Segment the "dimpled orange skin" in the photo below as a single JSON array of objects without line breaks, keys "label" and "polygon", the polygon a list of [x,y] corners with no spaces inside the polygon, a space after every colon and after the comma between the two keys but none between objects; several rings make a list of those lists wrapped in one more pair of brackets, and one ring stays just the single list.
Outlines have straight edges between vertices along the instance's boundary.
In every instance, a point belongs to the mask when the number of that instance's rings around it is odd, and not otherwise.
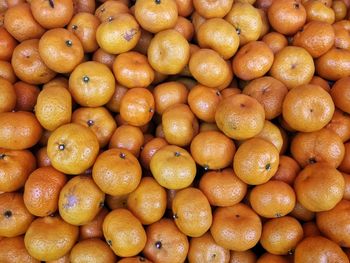
[{"label": "dimpled orange skin", "polygon": [[35,117],[33,113],[21,111],[16,112],[6,112],[0,113],[0,147],[8,149],[16,150],[20,150],[32,147],[40,140],[43,130],[40,124]]},{"label": "dimpled orange skin", "polygon": [[316,71],[320,77],[327,79],[335,81],[344,77],[348,77],[350,74],[350,51],[343,49],[332,48],[327,52],[316,60],[315,63]]},{"label": "dimpled orange skin", "polygon": [[68,174],[81,174],[93,164],[97,156],[99,149],[99,144],[96,136],[90,129],[79,124],[70,123],[59,127],[49,137],[47,145],[47,153],[51,161],[53,167],[62,172]]}]

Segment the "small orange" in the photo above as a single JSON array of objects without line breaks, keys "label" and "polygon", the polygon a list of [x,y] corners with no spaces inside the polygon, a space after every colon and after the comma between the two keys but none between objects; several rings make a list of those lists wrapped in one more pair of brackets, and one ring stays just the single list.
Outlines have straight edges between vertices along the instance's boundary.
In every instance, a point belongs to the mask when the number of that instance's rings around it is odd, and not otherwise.
[{"label": "small orange", "polygon": [[144,143],[144,136],[140,128],[138,127],[133,126],[129,125],[122,125],[117,128],[114,132],[109,142],[109,148],[116,148],[125,149],[131,152],[134,156],[138,157],[142,146]]},{"label": "small orange", "polygon": [[26,182],[24,188],[23,199],[24,197],[24,203],[27,208],[33,215],[42,217],[51,215],[57,211],[58,205],[59,194],[62,188],[67,180],[66,176],[49,165],[48,167],[39,168],[31,173]]},{"label": "small orange", "polygon": [[341,139],[344,143],[350,139],[350,115],[347,113],[337,108],[336,107],[332,118],[325,128],[330,130],[336,133]]},{"label": "small orange", "polygon": [[58,216],[49,216],[35,219],[31,224],[25,234],[24,240],[25,246],[31,256],[42,261],[47,261],[59,259],[68,253],[74,245],[78,238],[79,231],[77,226],[74,226],[67,223]]},{"label": "small orange", "polygon": [[331,89],[329,83],[324,79],[318,76],[314,75],[310,82],[309,83],[309,84],[313,84],[318,85],[322,88],[328,92],[330,92]]},{"label": "small orange", "polygon": [[137,1],[135,5],[135,17],[142,27],[146,30],[152,33],[157,33],[164,30],[172,28],[175,26],[178,16],[178,9],[175,0],[146,0],[142,1]]},{"label": "small orange", "polygon": [[174,29],[184,36],[187,41],[191,41],[193,37],[194,33],[194,27],[190,20],[184,17],[180,16],[179,16],[175,25],[173,29]]},{"label": "small orange", "polygon": [[51,162],[47,154],[47,147],[45,146],[41,148],[36,152],[37,166],[38,168],[42,167],[51,166]]},{"label": "small orange", "polygon": [[0,78],[0,112],[7,112],[11,111],[15,108],[16,104],[17,96],[16,91],[14,87],[14,85],[7,80],[1,77]]},{"label": "small orange", "polygon": [[113,63],[115,58],[115,55],[109,53],[100,48],[99,48],[93,53],[92,58],[92,60],[98,62],[99,62],[106,65],[107,66],[112,70]]},{"label": "small orange", "polygon": [[128,90],[129,89],[125,87],[118,84],[116,84],[115,91],[110,100],[106,105],[107,108],[112,112],[119,112],[120,110],[120,106],[122,97],[125,95]]},{"label": "small orange", "polygon": [[270,32],[263,36],[262,41],[265,42],[272,51],[275,54],[288,45],[288,41],[286,37],[282,34],[277,32]]},{"label": "small orange", "polygon": [[127,257],[134,256],[141,252],[144,248],[146,244],[146,233],[141,223],[130,211],[126,209],[120,208],[112,211],[107,215],[103,223],[103,230],[104,236],[108,244],[117,256],[123,257]]},{"label": "small orange", "polygon": [[125,120],[128,124],[136,126],[141,126],[145,125],[150,122],[153,116],[155,108],[155,104],[153,95],[148,89],[144,88],[135,88],[128,90],[121,100],[120,109],[120,114],[123,120]]},{"label": "small orange", "polygon": [[264,124],[265,116],[265,112],[263,106],[255,99],[247,95],[243,94],[238,94],[236,95],[230,96],[220,101],[218,105],[216,110],[215,117],[216,123],[219,129],[226,135],[231,138],[239,140],[251,138],[260,133],[263,128]]},{"label": "small orange", "polygon": [[290,263],[292,262],[287,256],[277,255],[266,252],[260,256],[256,262],[257,263]]},{"label": "small orange", "polygon": [[229,138],[220,132],[218,131],[207,131],[200,133],[193,138],[190,146],[191,154],[193,158],[199,165],[203,167],[207,170],[209,169],[213,170],[222,169],[228,167],[232,163],[233,159],[236,149],[234,142]]},{"label": "small orange", "polygon": [[[33,85],[21,81],[17,82],[13,85],[16,95],[16,103],[15,110],[18,111],[33,111],[35,105],[37,101],[37,98],[39,94],[40,90],[36,85]],[[10,100],[6,101],[9,102]]]},{"label": "small orange", "polygon": [[284,83],[289,89],[305,84],[309,83],[313,76],[315,71],[315,67],[314,62],[312,57],[304,48],[293,46],[287,46],[282,49],[277,53],[275,55],[274,61],[270,70],[270,75]]},{"label": "small orange", "polygon": [[146,56],[142,54],[135,51],[130,51],[118,55],[114,61],[113,66],[113,71],[116,78],[119,84],[128,88],[146,88],[153,82],[154,78],[154,71],[149,64]]},{"label": "small orange", "polygon": [[332,2],[332,6],[331,6],[335,14],[335,21],[340,21],[344,19],[346,17],[347,13],[347,7],[345,3],[343,1],[339,0],[336,0]]},{"label": "small orange", "polygon": [[95,182],[104,193],[112,195],[123,195],[128,194],[135,190],[139,184],[141,179],[141,167],[138,161],[135,156],[125,149],[120,149],[116,148],[114,149],[110,149],[100,154],[94,164],[92,171],[92,176]]},{"label": "small orange", "polygon": [[153,156],[159,149],[168,144],[165,139],[161,138],[153,138],[148,142],[143,145],[140,155],[140,162],[145,169],[149,170],[150,168],[150,162]]},{"label": "small orange", "polygon": [[175,0],[178,10],[178,12],[179,16],[188,17],[192,13],[194,9],[193,5],[193,1],[191,0]]},{"label": "small orange", "polygon": [[184,149],[174,145],[166,145],[157,151],[153,156],[150,163],[150,169],[154,177],[160,185],[166,188],[175,190],[184,188],[189,186],[193,181],[195,177],[196,173],[196,166],[195,162],[190,154]]},{"label": "small orange", "polygon": [[335,108],[332,98],[326,91],[319,86],[311,84],[299,86],[289,91],[284,100],[282,112],[284,120],[288,123],[290,127],[298,131],[305,132],[310,132],[319,130],[327,125],[332,118]]},{"label": "small orange", "polygon": [[194,0],[193,3],[194,9],[202,16],[206,18],[221,18],[225,16],[230,10],[232,6],[234,1],[232,0],[226,0],[214,1],[214,2],[206,0]]},{"label": "small orange", "polygon": [[92,166],[98,154],[99,148],[99,144],[96,136],[90,129],[79,124],[71,123],[59,127],[50,135],[47,146],[47,152],[53,167],[64,173],[71,174],[78,174],[82,173],[87,169]]},{"label": "small orange", "polygon": [[348,86],[350,82],[350,77],[344,77],[335,82],[331,90],[331,95],[335,105],[338,108],[349,114],[350,114],[350,107],[348,103],[349,103],[350,99],[350,89]]},{"label": "small orange", "polygon": [[294,218],[290,216],[286,216],[282,217],[268,220],[263,226],[262,231],[260,242],[265,249],[270,253],[277,255],[286,255],[293,252],[296,246],[303,238],[303,229],[299,221]]},{"label": "small orange", "polygon": [[345,181],[345,190],[344,194],[343,199],[348,200],[350,201],[350,174],[347,174],[342,172],[343,177]]},{"label": "small orange", "polygon": [[272,179],[282,181],[290,185],[293,185],[295,179],[301,168],[300,167],[297,161],[291,157],[286,155],[280,155],[279,162],[279,166],[275,174],[272,178]]},{"label": "small orange", "polygon": [[306,12],[307,19],[305,20],[308,22],[313,21],[317,21],[326,22],[330,24],[333,24],[335,20],[335,13],[333,9],[320,1],[307,1],[304,5]]},{"label": "small orange", "polygon": [[315,163],[307,166],[299,173],[294,183],[294,188],[298,201],[307,209],[313,212],[318,212],[330,210],[337,205],[337,203],[343,198],[345,187],[345,182],[341,173],[337,170],[327,164],[321,163]]},{"label": "small orange", "polygon": [[297,201],[293,210],[290,214],[290,215],[299,220],[304,221],[310,221],[314,219],[316,213],[309,210],[304,207],[301,203]]},{"label": "small orange", "polygon": [[17,44],[17,42],[13,36],[3,27],[1,27],[0,30],[0,60],[10,61],[13,51]]},{"label": "small orange", "polygon": [[4,193],[0,194],[0,236],[5,237],[13,237],[18,236],[24,234],[27,230],[32,221],[33,221],[34,217],[27,209],[24,203],[22,193],[13,192],[11,193]]},{"label": "small orange", "polygon": [[0,59],[0,77],[5,79],[12,83],[13,85],[16,81],[17,79],[17,75],[16,77],[13,67],[11,63],[6,61],[1,61]]},{"label": "small orange", "polygon": [[241,180],[248,184],[257,185],[265,183],[275,174],[278,168],[279,160],[279,153],[276,147],[271,143],[262,139],[258,138],[254,138],[243,142],[238,149],[234,157],[233,163],[233,167],[236,174]]},{"label": "small orange", "polygon": [[220,171],[210,171],[205,173],[201,178],[199,184],[199,188],[205,195],[208,199],[209,203],[213,206],[222,206],[220,207],[231,206],[241,202],[247,192],[247,185],[237,177],[231,168],[227,168]]},{"label": "small orange", "polygon": [[261,220],[257,214],[249,207],[241,203],[232,206],[226,207],[221,207],[216,209],[213,214],[213,222],[210,231],[216,243],[224,248],[236,251],[244,251],[249,249],[255,246],[258,242],[261,236],[262,226]]},{"label": "small orange", "polygon": [[75,176],[64,185],[60,192],[58,202],[58,206],[59,212],[61,216],[64,220],[70,224],[75,225],[83,225],[93,220],[97,215],[103,206],[105,197],[105,195],[98,187],[94,182],[92,178],[87,176]]},{"label": "small orange", "polygon": [[20,150],[32,147],[40,140],[42,133],[42,128],[40,124],[33,113],[29,112],[20,111],[16,112],[4,112],[0,113],[0,148],[5,148],[15,150]]},{"label": "small orange", "polygon": [[79,234],[80,240],[95,238],[103,238],[102,224],[106,216],[109,212],[110,211],[106,209],[108,208],[102,208],[100,211],[93,220],[79,227]]},{"label": "small orange", "polygon": [[106,198],[106,203],[108,208],[112,210],[119,208],[127,208],[127,199],[129,194],[121,195],[114,195],[116,196],[108,195],[107,193]]},{"label": "small orange", "polygon": [[330,50],[316,60],[315,63],[316,70],[318,75],[326,79],[335,81],[349,76],[350,72],[350,51],[345,49],[337,48],[331,48]]},{"label": "small orange", "polygon": [[308,221],[310,222],[307,222],[302,225],[304,234],[304,238],[311,236],[320,236],[321,234],[321,233],[316,223],[317,222],[312,221]]},{"label": "small orange", "polygon": [[257,257],[255,253],[251,250],[249,249],[245,251],[235,251],[231,250],[230,253],[230,259],[229,263],[256,263],[257,261]]},{"label": "small orange", "polygon": [[[169,29],[160,32],[155,35],[151,41],[147,53],[149,62],[153,69],[163,74],[170,75],[177,74],[181,72],[188,62],[190,57],[190,46],[188,42],[180,33],[173,29]],[[165,0],[168,1],[174,1],[172,0]],[[155,0],[149,0],[153,2]]]},{"label": "small orange", "polygon": [[111,20],[106,21],[100,24],[96,32],[96,38],[97,42],[102,49],[107,52],[111,54],[119,54],[130,50],[135,47],[141,35],[140,27],[135,18],[131,15],[127,13],[121,13]]},{"label": "small orange", "polygon": [[83,47],[79,39],[71,32],[66,29],[62,28],[57,28],[46,31],[45,34],[40,38],[39,45],[39,53],[41,58],[46,65],[51,69],[59,73],[68,73],[72,71],[83,59],[84,54]]},{"label": "small orange", "polygon": [[3,263],[12,262],[35,263],[40,263],[40,261],[31,256],[26,249],[24,244],[24,240],[23,236],[16,236],[18,237],[8,238],[4,238],[0,239],[0,262],[5,262]]},{"label": "small orange", "polygon": [[103,3],[99,6],[98,6],[94,12],[95,16],[101,21],[101,23],[113,20],[119,15],[124,13],[128,13],[130,12],[127,5],[122,1],[113,1],[107,0],[109,1],[103,1]]},{"label": "small orange", "polygon": [[74,69],[69,78],[69,90],[74,100],[82,106],[93,107],[98,107],[103,105],[107,103],[111,98],[115,90],[115,79],[111,70],[105,65],[101,63],[93,61],[89,61],[80,64]]},{"label": "small orange", "polygon": [[265,140],[273,144],[280,153],[281,153],[284,142],[282,134],[280,128],[271,122],[267,120],[266,119],[263,128],[260,133],[253,137],[256,138],[260,138]]},{"label": "small orange", "polygon": [[281,217],[286,215],[292,211],[295,205],[296,197],[293,188],[286,183],[281,181],[271,180],[265,183],[254,187],[250,193],[249,198],[250,203],[255,212],[261,216],[266,218],[270,218]]}]

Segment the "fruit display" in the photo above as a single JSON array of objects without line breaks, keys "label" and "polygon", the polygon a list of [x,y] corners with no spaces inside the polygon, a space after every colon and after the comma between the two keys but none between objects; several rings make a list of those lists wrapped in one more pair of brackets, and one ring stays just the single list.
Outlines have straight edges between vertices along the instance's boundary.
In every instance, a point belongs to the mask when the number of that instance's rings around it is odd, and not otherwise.
[{"label": "fruit display", "polygon": [[350,0],[0,0],[0,263],[326,263],[350,263]]}]

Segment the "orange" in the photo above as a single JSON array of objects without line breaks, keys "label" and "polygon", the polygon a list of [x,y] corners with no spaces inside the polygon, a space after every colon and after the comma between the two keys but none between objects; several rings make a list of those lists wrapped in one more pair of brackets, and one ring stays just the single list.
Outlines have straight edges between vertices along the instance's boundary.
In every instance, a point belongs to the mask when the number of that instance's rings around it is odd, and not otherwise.
[{"label": "orange", "polygon": [[[16,103],[15,110],[18,111],[33,111],[34,107],[37,102],[37,98],[40,91],[38,87],[35,85],[28,84],[24,82],[20,81],[16,82],[13,86],[16,94]],[[7,102],[8,103],[12,100],[8,99]],[[5,105],[4,103],[1,105]]]},{"label": "orange", "polygon": [[72,122],[88,127],[93,131],[97,138],[99,142],[100,147],[102,148],[107,145],[115,130],[117,126],[115,121],[111,114],[110,114],[106,108],[102,107],[90,108],[89,107],[83,108],[83,107],[74,111],[72,117]]},{"label": "orange", "polygon": [[116,148],[125,149],[129,151],[136,157],[138,157],[140,153],[141,148],[144,143],[144,136],[140,128],[138,127],[133,126],[129,125],[122,125],[117,128],[114,132],[109,142],[109,148]]},{"label": "orange", "polygon": [[343,142],[349,141],[350,137],[350,115],[347,113],[337,108],[336,107],[332,118],[325,128],[334,132],[340,137]]},{"label": "orange", "polygon": [[285,216],[280,218],[271,219],[264,223],[262,230],[262,233],[260,241],[261,245],[270,253],[277,255],[285,255],[293,252],[296,246],[303,238],[303,229],[299,221],[292,217],[288,216]]},{"label": "orange", "polygon": [[106,203],[108,208],[112,210],[119,208],[126,208],[127,204],[127,199],[129,194],[122,195],[118,195],[114,196],[106,194]]},{"label": "orange", "polygon": [[128,90],[129,89],[125,87],[118,84],[116,84],[115,89],[115,91],[108,103],[107,102],[106,107],[112,112],[119,112],[120,110],[120,106],[122,97],[125,95]]},{"label": "orange", "polygon": [[39,123],[34,114],[30,112],[19,111],[17,112],[4,112],[0,113],[0,148],[6,148],[12,150],[20,150],[32,147],[38,142],[42,134],[42,128]]},{"label": "orange", "polygon": [[315,212],[313,212],[307,209],[297,201],[293,210],[290,214],[290,215],[299,220],[306,221],[304,222],[312,220],[315,218]]},{"label": "orange", "polygon": [[339,0],[336,0],[332,2],[332,6],[331,6],[335,14],[335,21],[339,21],[344,19],[346,17],[347,11],[347,7],[345,3],[343,1]]},{"label": "orange", "polygon": [[345,247],[350,247],[349,229],[350,215],[349,213],[350,209],[350,201],[346,200],[341,200],[335,207],[330,210],[316,213],[316,222],[319,229],[323,234],[326,237],[335,242],[340,246]]},{"label": "orange", "polygon": [[189,145],[194,137],[198,132],[199,126],[198,121],[190,109],[189,105],[183,104],[175,104],[164,111],[162,115],[162,126],[165,138],[169,144],[173,144],[179,146],[185,146]]},{"label": "orange", "polygon": [[165,189],[161,186],[151,177],[143,177],[140,182],[137,188],[131,193],[129,195],[127,199],[127,206],[130,211],[138,218],[143,225],[148,225],[156,222],[160,220],[163,216],[165,214],[167,198]]},{"label": "orange", "polygon": [[115,58],[115,55],[109,53],[100,48],[99,48],[93,53],[92,58],[92,60],[98,62],[99,62],[106,65],[107,66],[112,70],[113,63]]},{"label": "orange", "polygon": [[136,256],[132,257],[129,257],[123,258],[118,261],[118,263],[151,263],[151,261],[150,261],[146,258],[142,256]]},{"label": "orange", "polygon": [[243,90],[242,93],[250,96],[254,98],[261,103],[264,108],[265,112],[265,118],[269,120],[273,119],[282,113],[282,104],[285,97],[288,92],[288,90],[284,84],[280,81],[272,77],[268,76],[263,77],[259,78],[253,80],[246,85]]},{"label": "orange", "polygon": [[100,24],[96,32],[96,38],[97,42],[102,49],[107,52],[111,54],[119,54],[130,50],[135,47],[141,35],[140,27],[135,18],[131,15],[127,13],[121,13],[111,20],[106,21]]},{"label": "orange", "polygon": [[141,126],[145,125],[150,122],[153,116],[155,107],[154,97],[150,91],[144,88],[134,88],[129,90],[128,90],[121,100],[120,109],[120,114],[123,120],[124,120],[129,124],[135,126]]},{"label": "orange", "polygon": [[350,175],[345,173],[342,173],[343,177],[345,181],[345,190],[344,194],[343,199],[348,200],[350,201]]},{"label": "orange", "polygon": [[213,18],[205,21],[199,28],[197,32],[197,37],[198,43],[201,48],[210,48],[217,52],[225,59],[229,59],[235,54],[238,49],[239,45],[239,36],[236,31],[233,25],[221,18]]},{"label": "orange", "polygon": [[83,225],[93,220],[97,215],[102,207],[104,203],[105,195],[98,187],[94,182],[91,177],[85,176],[75,176],[64,185],[60,192],[58,203],[59,212],[62,218],[67,222],[73,225]]},{"label": "orange", "polygon": [[188,256],[189,263],[209,262],[214,260],[216,262],[229,262],[230,256],[230,251],[216,244],[210,232],[206,232],[203,236],[199,237],[191,238]]},{"label": "orange", "polygon": [[46,31],[45,34],[40,38],[39,45],[39,54],[41,58],[48,68],[59,73],[68,73],[72,71],[83,59],[84,52],[83,47],[79,39],[71,32],[66,29],[62,28],[56,28]]},{"label": "orange", "polygon": [[234,171],[239,178],[244,182],[248,184],[255,185],[266,183],[276,172],[278,168],[279,160],[279,153],[275,146],[271,143],[262,139],[258,138],[254,138],[243,142],[238,149],[234,157],[233,164]]},{"label": "orange", "polygon": [[318,75],[326,79],[335,81],[342,78],[349,76],[350,72],[350,68],[349,64],[350,60],[350,51],[345,49],[332,48],[327,52],[316,60],[315,63],[316,71]]},{"label": "orange", "polygon": [[319,229],[314,221],[310,221],[308,222],[307,222],[302,225],[304,234],[304,238],[311,236],[317,236],[321,235],[321,233]]},{"label": "orange", "polygon": [[109,212],[106,208],[102,208],[100,211],[93,220],[79,227],[79,234],[80,240],[96,238],[103,238],[102,224],[106,216]]},{"label": "orange", "polygon": [[290,185],[293,185],[295,179],[301,168],[300,167],[297,161],[291,157],[286,155],[280,155],[279,162],[279,166],[275,174],[272,178],[272,179],[282,181]]},{"label": "orange", "polygon": [[272,51],[275,54],[288,45],[288,41],[286,37],[282,34],[277,32],[270,32],[263,36],[262,41],[265,42]]},{"label": "orange", "polygon": [[219,53],[211,49],[203,48],[192,54],[189,63],[189,68],[190,72],[197,81],[201,84],[208,87],[222,89],[220,86],[226,86],[227,79],[232,79],[232,70],[225,60],[221,57]]},{"label": "orange", "polygon": [[175,0],[177,7],[179,16],[187,17],[192,13],[194,9],[193,5],[193,1],[191,0]]},{"label": "orange", "polygon": [[317,21],[326,22],[330,24],[333,24],[335,20],[335,13],[333,9],[322,3],[322,1],[308,1],[304,4],[305,8],[307,17],[307,22],[312,21]]},{"label": "orange", "polygon": [[302,47],[314,58],[320,57],[328,51],[334,44],[335,39],[335,35],[333,27],[329,24],[325,22],[315,21],[311,21],[304,26],[302,30],[297,33],[293,38],[293,45]]},{"label": "orange", "polygon": [[147,238],[146,233],[143,227],[140,222],[130,211],[126,209],[120,208],[112,211],[107,215],[103,223],[103,230],[104,236],[108,244],[117,256],[123,257],[127,257],[134,256],[141,252],[145,247]]},{"label": "orange", "polygon": [[306,11],[303,5],[297,0],[286,0],[284,1],[273,1],[267,12],[270,24],[276,31],[285,35],[292,35],[302,28],[305,23],[306,19]]},{"label": "orange", "polygon": [[350,77],[344,77],[335,82],[333,86],[332,85],[331,94],[332,98],[336,107],[344,111],[345,112],[350,114],[350,107],[348,103],[349,103],[350,99],[350,88],[349,90],[348,85],[350,82]]},{"label": "orange", "polygon": [[339,166],[339,169],[341,172],[350,173],[350,165],[349,161],[350,155],[350,143],[348,142],[344,144],[345,152],[344,157]]},{"label": "orange", "polygon": [[184,188],[189,186],[193,181],[195,177],[196,173],[196,166],[195,162],[190,154],[184,149],[174,145],[166,145],[158,150],[153,156],[150,163],[150,169],[154,177],[160,185],[166,188],[175,190]]},{"label": "orange", "polygon": [[0,112],[7,112],[11,111],[15,108],[16,104],[17,96],[16,91],[13,84],[12,83],[5,79],[1,77],[0,78]]},{"label": "orange", "polygon": [[153,95],[155,102],[155,109],[158,114],[162,115],[165,110],[171,106],[175,104],[179,104],[186,103],[188,99],[188,90],[185,85],[179,82],[173,81],[169,81],[171,82],[164,82],[156,86],[153,90]]},{"label": "orange", "polygon": [[98,18],[92,14],[85,12],[82,12],[75,14],[68,24],[67,29],[72,32],[78,37],[81,42],[83,49],[85,53],[90,53],[96,51],[99,47],[96,38],[96,32],[100,22]]},{"label": "orange", "polygon": [[190,237],[197,237],[201,236],[206,233],[209,229],[212,223],[212,214],[210,205],[208,200],[201,190],[196,188],[190,187],[185,189],[181,190],[176,193],[172,203],[172,208],[173,216],[175,223],[181,232],[185,234]]},{"label": "orange", "polygon": [[[180,73],[188,62],[190,57],[190,47],[188,41],[177,31],[172,29],[168,29],[160,32],[155,35],[151,41],[147,52],[148,60],[153,69],[160,73],[165,74],[171,74],[171,75]],[[144,2],[150,1],[154,2],[154,0],[145,0]],[[174,1],[172,0],[164,0],[167,1]]]},{"label": "orange", "polygon": [[13,36],[3,27],[1,27],[0,30],[0,48],[1,46],[0,53],[0,60],[10,61],[13,51],[17,44],[17,42]]},{"label": "orange", "polygon": [[119,84],[128,88],[145,88],[149,86],[153,82],[154,78],[154,72],[152,68],[149,64],[146,56],[140,53],[134,51],[130,51],[118,55],[114,61],[113,66],[113,71],[116,78]]},{"label": "orange", "polygon": [[320,262],[323,260],[330,262],[341,262],[348,263],[349,261],[346,255],[338,245],[334,242],[326,238],[320,236],[308,237],[302,240],[297,246],[295,250],[294,257],[294,263],[309,263]]},{"label": "orange", "polygon": [[42,126],[47,130],[52,131],[62,125],[70,122],[72,113],[72,98],[70,93],[65,87],[58,85],[53,85],[43,89],[38,95],[37,100],[35,107],[35,113],[36,117]]},{"label": "orange", "polygon": [[350,26],[350,21],[346,20],[342,20],[333,24],[332,26],[334,30],[335,36],[335,47],[338,48],[349,50],[350,48],[350,38],[349,34]]},{"label": "orange", "polygon": [[210,171],[205,173],[201,178],[199,182],[199,188],[205,195],[212,206],[222,206],[220,207],[230,206],[234,205],[240,202],[244,197],[247,191],[247,185],[236,176],[231,168],[227,168],[220,171]]},{"label": "orange", "polygon": [[253,263],[257,262],[257,258],[255,254],[252,250],[240,251],[235,251],[231,250],[230,253],[230,259],[229,263]]},{"label": "orange", "polygon": [[138,52],[144,55],[147,55],[147,51],[150,43],[153,37],[153,34],[148,31],[145,30],[141,28],[141,35],[139,40],[135,47],[134,46],[133,50]]},{"label": "orange", "polygon": [[318,76],[314,75],[310,82],[309,83],[309,84],[313,84],[318,85],[322,88],[326,90],[328,92],[330,92],[331,89],[329,83],[324,79]]},{"label": "orange", "polygon": [[285,47],[277,53],[275,55],[274,61],[270,70],[270,75],[280,81],[284,83],[288,89],[296,88],[295,87],[306,84],[310,82],[314,74],[315,70],[314,62],[312,57],[304,48],[292,46]]},{"label": "orange", "polygon": [[13,237],[18,236],[24,234],[27,230],[32,221],[33,221],[34,217],[27,209],[24,203],[23,198],[23,194],[14,192],[12,193],[2,193],[0,196],[0,236],[5,237]]},{"label": "orange", "polygon": [[90,129],[79,124],[71,123],[60,126],[50,135],[47,146],[47,152],[53,167],[64,173],[71,174],[78,174],[82,173],[87,169],[92,166],[98,154],[99,148],[99,144],[96,136]]},{"label": "orange", "polygon": [[230,96],[220,101],[218,105],[216,110],[215,117],[216,123],[219,129],[226,135],[231,138],[239,140],[246,139],[253,137],[259,133],[263,128],[265,118],[265,114],[264,109],[260,103],[255,99],[249,96],[242,94],[238,94],[236,95]]},{"label": "orange", "polygon": [[40,263],[40,261],[30,256],[26,249],[24,244],[24,240],[23,236],[16,236],[18,237],[6,238],[0,239],[0,261],[5,263],[10,262],[36,263]]},{"label": "orange", "polygon": [[231,9],[225,17],[225,19],[235,27],[236,31],[239,36],[240,40],[240,47],[248,43],[248,42],[258,40],[261,34],[263,26],[262,19],[260,14],[258,10],[249,3],[235,2]]},{"label": "orange", "polygon": [[101,23],[114,20],[117,16],[124,13],[128,13],[130,12],[127,5],[122,1],[113,1],[107,0],[109,1],[103,1],[103,3],[99,6],[94,11],[95,16],[101,21]]},{"label": "orange", "polygon": [[332,131],[326,129],[322,129],[314,132],[304,133],[298,133],[292,140],[290,149],[293,157],[298,162],[301,167],[317,162],[325,163],[335,168],[339,166],[342,161],[344,157],[345,150],[344,145],[340,137]]},{"label": "orange", "polygon": [[190,89],[188,96],[188,103],[193,113],[200,119],[207,122],[215,122],[215,114],[218,103],[220,102],[222,98],[221,94],[219,90],[214,89],[201,85],[197,85]]},{"label": "orange", "polygon": [[233,206],[225,207],[221,207],[216,209],[213,214],[213,222],[210,231],[216,243],[224,248],[236,251],[245,251],[255,246],[258,242],[261,236],[262,226],[261,221],[259,217],[251,208],[246,205],[240,203]]},{"label": "orange", "polygon": [[294,188],[298,201],[307,209],[313,212],[317,212],[326,211],[331,209],[337,205],[337,204],[342,198],[344,194],[345,187],[345,183],[344,179],[342,175],[339,171],[332,167],[326,164],[322,163],[316,163],[307,166],[300,172],[295,180],[294,184]]},{"label": "orange", "polygon": [[112,97],[114,93],[115,89],[115,80],[112,71],[105,65],[101,63],[93,61],[89,61],[80,64],[74,69],[69,78],[69,90],[73,97],[76,102],[82,106],[93,107],[98,107],[103,105],[107,103]]},{"label": "orange", "polygon": [[289,263],[292,261],[288,259],[287,256],[276,255],[266,252],[260,256],[256,262],[259,263]]},{"label": "orange", "polygon": [[4,26],[7,31],[18,41],[22,41],[35,38],[40,38],[44,34],[45,30],[34,18],[31,11],[30,4],[26,3],[21,3],[8,9],[5,14],[4,19]]},{"label": "orange", "polygon": [[250,193],[249,198],[250,203],[255,212],[261,216],[268,218],[281,217],[286,215],[292,211],[295,205],[296,197],[293,188],[286,183],[281,181],[271,180],[265,183],[254,187]]},{"label": "orange", "polygon": [[6,61],[0,61],[0,77],[5,79],[12,83],[13,85],[16,81],[17,79],[17,75],[16,77],[13,67],[11,63]]},{"label": "orange", "polygon": [[40,148],[36,153],[37,164],[38,168],[42,167],[51,166],[51,162],[47,154],[47,146]]},{"label": "orange", "polygon": [[263,128],[260,133],[255,136],[254,138],[260,138],[265,140],[273,144],[280,153],[281,153],[283,145],[283,137],[280,128],[271,122],[267,120],[266,119]]},{"label": "orange", "polygon": [[31,0],[30,3],[33,16],[38,23],[45,28],[50,29],[56,28],[63,27],[67,25],[71,19],[73,15],[73,0],[59,0],[49,1],[35,0]]},{"label": "orange", "polygon": [[245,45],[239,50],[235,56],[232,61],[232,65],[234,74],[239,78],[245,80],[250,80],[258,78],[264,76],[270,69],[273,63],[274,59],[274,55],[270,48],[264,42],[260,41],[251,41]]},{"label": "orange", "polygon": [[282,111],[283,117],[290,127],[298,131],[305,132],[311,132],[319,130],[326,126],[332,118],[335,108],[331,97],[328,92],[327,92],[319,86],[311,84],[299,86],[289,91],[283,102],[283,107]]},{"label": "orange", "polygon": [[13,66],[15,72],[19,79],[26,82],[30,84],[42,84],[47,82],[51,80],[56,74],[56,73],[47,67],[44,63],[39,54],[39,39],[33,39],[24,41],[15,47],[13,54],[11,62]]},{"label": "orange", "polygon": [[177,31],[184,36],[187,41],[191,41],[193,37],[194,33],[194,27],[190,20],[184,17],[180,16],[179,16],[175,25],[173,29]]},{"label": "orange", "polygon": [[221,18],[225,16],[230,10],[232,6],[234,1],[232,0],[209,1],[207,1],[209,0],[194,0],[193,3],[194,8],[199,14],[205,18]]},{"label": "orange", "polygon": [[70,262],[73,263],[91,262],[100,263],[114,263],[116,259],[116,256],[106,243],[102,240],[93,238],[94,239],[89,239],[78,242],[72,249],[70,253]]},{"label": "orange", "polygon": [[148,170],[150,169],[150,162],[153,156],[159,149],[168,144],[165,139],[161,138],[153,138],[148,142],[143,145],[142,148],[140,155],[140,162],[143,167],[144,168]]},{"label": "orange", "polygon": [[153,262],[184,262],[187,256],[189,248],[189,242],[187,236],[178,229],[173,221],[169,219],[164,218],[147,227],[146,231],[147,235],[147,242],[145,247],[143,253],[147,258]]},{"label": "orange", "polygon": [[124,195],[130,193],[136,189],[140,182],[141,178],[141,167],[138,161],[135,156],[128,151],[124,149],[120,149],[116,148],[105,151],[99,155],[96,161],[93,166],[92,172],[92,176],[95,182],[102,191],[107,194],[114,195]]},{"label": "orange", "polygon": [[74,0],[73,3],[74,10],[74,14],[80,13],[81,12],[85,12],[93,14],[95,10],[96,6],[96,5],[95,1],[91,0]]},{"label": "orange", "polygon": [[177,5],[175,0],[145,0],[143,1],[137,1],[135,5],[135,17],[142,27],[146,30],[152,33],[157,33],[164,30],[172,28],[175,26],[178,16],[178,12]]},{"label": "orange", "polygon": [[78,238],[79,231],[77,226],[70,225],[57,216],[47,216],[49,217],[38,218],[33,221],[25,234],[24,240],[25,246],[28,251],[30,255],[39,260],[44,261],[56,260],[68,253],[74,245]]},{"label": "orange", "polygon": [[50,166],[46,167],[42,167],[32,172],[25,183],[23,197],[25,206],[29,211],[33,215],[42,217],[51,215],[57,211],[58,205],[59,194],[62,188],[65,184],[67,180],[66,176],[62,173],[56,170],[53,167]]},{"label": "orange", "polygon": [[190,146],[191,154],[193,158],[199,165],[203,167],[207,170],[209,169],[213,170],[222,169],[227,167],[232,163],[233,159],[236,149],[234,142],[229,138],[220,132],[218,131],[205,131],[207,132],[202,132],[195,136],[192,141]]},{"label": "orange", "polygon": [[25,183],[30,173],[35,170],[36,166],[36,162],[35,158],[31,152],[26,150],[11,150],[0,148],[0,175],[1,173],[0,182],[0,192],[12,192],[17,190],[22,187]]}]

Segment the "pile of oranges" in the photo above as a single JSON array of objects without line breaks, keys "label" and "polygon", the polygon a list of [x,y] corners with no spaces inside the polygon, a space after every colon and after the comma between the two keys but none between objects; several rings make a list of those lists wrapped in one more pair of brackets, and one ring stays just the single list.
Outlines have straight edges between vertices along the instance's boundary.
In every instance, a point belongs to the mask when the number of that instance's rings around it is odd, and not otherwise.
[{"label": "pile of oranges", "polygon": [[349,263],[350,251],[350,0],[31,0],[0,0],[0,263],[56,262],[89,263],[182,263],[224,262],[229,263]]}]

